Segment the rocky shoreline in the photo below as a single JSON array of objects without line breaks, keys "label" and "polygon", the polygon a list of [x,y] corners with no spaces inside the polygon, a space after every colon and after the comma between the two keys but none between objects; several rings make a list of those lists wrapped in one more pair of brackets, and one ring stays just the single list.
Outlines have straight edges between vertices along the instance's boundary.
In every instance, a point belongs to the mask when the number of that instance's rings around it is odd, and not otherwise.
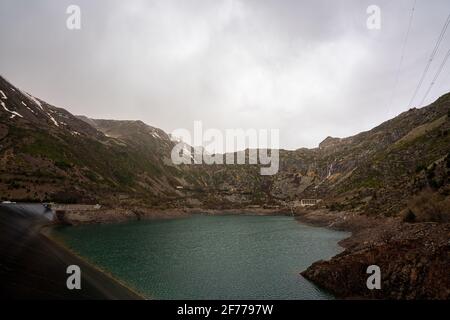
[{"label": "rocky shoreline", "polygon": [[281,209],[248,208],[236,209],[214,209],[192,208],[185,208],[157,209],[142,207],[129,207],[127,208],[109,208],[94,210],[72,210],[63,212],[58,210],[56,213],[57,220],[54,222],[58,224],[75,225],[105,223],[117,223],[130,221],[154,219],[164,219],[183,218],[188,217],[194,214],[221,215],[240,215],[244,214],[255,215],[293,215],[289,210]]},{"label": "rocky shoreline", "polygon": [[[302,222],[335,229],[351,231],[352,236],[339,242],[346,249],[328,261],[317,261],[301,274],[306,278],[339,298],[390,299],[450,299],[450,276],[448,271],[450,266],[450,223],[405,223],[393,218],[371,218],[359,215],[342,212],[336,214],[325,211],[313,211],[298,214],[297,219]],[[378,265],[381,270],[381,290],[369,290],[365,284],[369,275],[366,271],[369,265]]]}]

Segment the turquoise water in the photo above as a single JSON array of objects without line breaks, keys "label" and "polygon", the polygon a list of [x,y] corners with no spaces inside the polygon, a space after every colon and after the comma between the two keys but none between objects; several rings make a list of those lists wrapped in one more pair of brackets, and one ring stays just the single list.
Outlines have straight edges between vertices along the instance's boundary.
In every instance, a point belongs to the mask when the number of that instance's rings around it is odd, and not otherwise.
[{"label": "turquoise water", "polygon": [[163,299],[328,299],[332,297],[319,289],[302,277],[299,273],[317,260],[329,258],[343,250],[336,244],[340,240],[347,237],[348,233],[307,226],[299,223],[293,217],[277,216],[208,216],[198,215],[190,218],[169,220],[141,221],[110,225],[92,225],[60,228],[53,230],[67,245],[90,261],[127,283],[150,298]]}]

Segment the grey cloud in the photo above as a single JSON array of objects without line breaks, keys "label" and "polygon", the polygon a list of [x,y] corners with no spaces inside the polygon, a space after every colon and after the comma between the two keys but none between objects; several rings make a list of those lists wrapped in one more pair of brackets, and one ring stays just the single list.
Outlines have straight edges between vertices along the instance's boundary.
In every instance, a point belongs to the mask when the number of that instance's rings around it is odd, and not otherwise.
[{"label": "grey cloud", "polygon": [[[0,4],[0,72],[17,85],[50,102],[67,108],[73,113],[102,118],[139,119],[170,132],[177,128],[192,128],[194,120],[203,120],[204,127],[225,128],[279,128],[282,148],[314,147],[327,136],[347,136],[368,129],[407,109],[407,105],[443,24],[450,11],[450,3],[446,0],[427,1],[419,0],[396,93],[389,107],[389,99],[391,95],[410,12],[413,0],[381,1],[295,1],[223,0],[105,1],[3,0]],[[82,11],[82,30],[70,31],[65,28],[65,10],[69,4],[78,4]],[[372,4],[380,5],[383,25],[379,32],[366,29],[366,7]],[[450,89],[448,65],[426,102],[430,102]],[[430,71],[420,97],[450,45],[449,31]]]}]

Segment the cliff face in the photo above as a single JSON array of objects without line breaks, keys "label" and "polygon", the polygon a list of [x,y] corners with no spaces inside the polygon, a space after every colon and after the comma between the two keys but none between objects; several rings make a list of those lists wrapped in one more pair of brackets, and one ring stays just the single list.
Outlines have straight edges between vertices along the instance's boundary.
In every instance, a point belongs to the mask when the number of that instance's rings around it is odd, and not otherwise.
[{"label": "cliff face", "polygon": [[[358,236],[363,240],[349,240],[348,247],[344,252],[334,257],[329,261],[320,261],[315,263],[302,273],[303,276],[341,298],[350,298],[354,297],[380,299],[450,299],[450,278],[448,272],[450,264],[450,224],[404,224],[392,223],[375,228],[370,228]],[[369,265],[376,265],[380,267],[381,273],[381,290],[369,290],[365,284],[369,275],[366,271]]]}]

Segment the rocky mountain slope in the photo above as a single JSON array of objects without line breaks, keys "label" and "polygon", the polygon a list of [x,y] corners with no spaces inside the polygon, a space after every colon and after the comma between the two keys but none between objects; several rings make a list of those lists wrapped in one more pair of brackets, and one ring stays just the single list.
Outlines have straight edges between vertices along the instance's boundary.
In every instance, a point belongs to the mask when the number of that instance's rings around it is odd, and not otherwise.
[{"label": "rocky mountain slope", "polygon": [[[22,91],[0,77],[0,99],[1,103],[0,118],[0,195],[3,200],[78,202],[118,201],[118,199],[146,199],[150,204],[162,198],[177,196],[176,188],[178,184],[179,170],[163,164],[170,152],[173,143],[161,130],[148,126],[138,121],[120,121],[120,126],[113,130],[108,129],[108,121],[98,121],[98,127],[105,128],[105,134],[95,126],[81,120],[64,109],[53,106]],[[128,136],[122,137],[119,130],[125,130]]]},{"label": "rocky mountain slope", "polygon": [[62,202],[140,203],[160,208],[173,207],[236,208],[256,205],[290,207],[303,198],[323,199],[320,205],[333,210],[344,210],[376,215],[396,215],[406,208],[412,196],[429,189],[439,195],[439,200],[445,200],[449,193],[448,175],[450,144],[450,94],[445,95],[429,106],[419,109],[411,109],[369,131],[346,138],[326,138],[316,149],[280,150],[280,170],[275,176],[261,176],[258,165],[173,165],[170,160],[170,153],[175,143],[165,132],[139,121],[102,120],[73,115],[64,109],[53,106],[15,87],[4,78],[0,78],[0,163],[0,195],[3,200],[49,200]]}]

